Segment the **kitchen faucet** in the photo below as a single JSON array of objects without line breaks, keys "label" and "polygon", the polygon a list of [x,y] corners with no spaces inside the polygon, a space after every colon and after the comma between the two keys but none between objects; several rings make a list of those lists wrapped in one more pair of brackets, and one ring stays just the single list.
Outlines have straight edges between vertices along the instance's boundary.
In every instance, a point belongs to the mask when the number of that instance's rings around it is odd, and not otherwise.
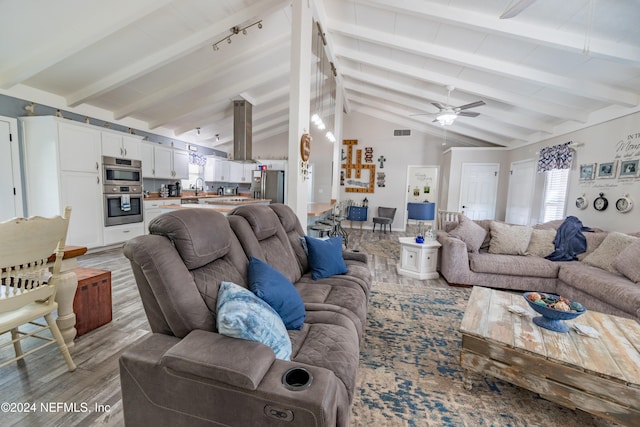
[{"label": "kitchen faucet", "polygon": [[202,182],[202,186],[200,187],[203,192],[204,190],[204,182],[203,178],[199,177],[196,179],[195,186],[195,196],[198,196],[198,182],[200,181]]}]

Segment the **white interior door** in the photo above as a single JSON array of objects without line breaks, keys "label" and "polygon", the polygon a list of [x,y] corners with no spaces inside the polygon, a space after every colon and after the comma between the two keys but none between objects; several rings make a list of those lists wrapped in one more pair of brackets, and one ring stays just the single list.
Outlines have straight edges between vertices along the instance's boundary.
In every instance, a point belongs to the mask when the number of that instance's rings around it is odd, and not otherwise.
[{"label": "white interior door", "polygon": [[0,221],[23,215],[22,200],[22,192],[20,182],[20,168],[16,127],[17,123],[15,119],[0,117],[0,201]]},{"label": "white interior door", "polygon": [[536,167],[536,160],[524,160],[526,161],[515,162],[511,164],[505,221],[512,224],[527,225],[530,223],[531,215],[531,210],[534,194]]},{"label": "white interior door", "polygon": [[497,197],[499,168],[499,164],[495,163],[463,163],[462,168],[460,200],[459,207],[459,211],[464,211],[465,215],[472,219],[495,219],[495,209]]}]

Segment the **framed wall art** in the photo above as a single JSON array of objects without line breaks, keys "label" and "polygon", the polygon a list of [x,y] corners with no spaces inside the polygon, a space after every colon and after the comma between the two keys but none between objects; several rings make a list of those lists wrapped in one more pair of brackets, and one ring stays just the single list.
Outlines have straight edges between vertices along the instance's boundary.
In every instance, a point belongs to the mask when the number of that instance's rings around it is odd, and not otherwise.
[{"label": "framed wall art", "polygon": [[600,163],[598,167],[597,178],[616,178],[617,167],[618,161],[611,161],[613,162]]},{"label": "framed wall art", "polygon": [[638,159],[634,160],[625,160],[621,161],[621,165],[620,168],[619,177],[634,177],[638,176],[638,172],[639,160]]},{"label": "framed wall art", "polygon": [[596,170],[597,164],[595,163],[591,163],[589,164],[584,164],[580,165],[580,168],[579,173],[580,171],[579,179],[582,180],[593,180],[595,177]]}]

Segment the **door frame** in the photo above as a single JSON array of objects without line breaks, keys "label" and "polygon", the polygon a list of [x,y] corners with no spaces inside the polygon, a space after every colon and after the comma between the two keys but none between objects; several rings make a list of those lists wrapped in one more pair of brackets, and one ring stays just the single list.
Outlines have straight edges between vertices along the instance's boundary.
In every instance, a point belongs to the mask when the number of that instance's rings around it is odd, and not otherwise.
[{"label": "door frame", "polygon": [[[407,169],[406,177],[405,188],[409,189],[411,175],[410,174],[412,168],[434,168],[436,172],[435,171],[436,181],[434,186],[434,201],[436,204],[436,213],[438,206],[438,201],[440,186],[440,165],[408,165],[406,171]],[[409,192],[408,190],[403,194],[405,194],[402,217],[403,217],[403,226],[402,230],[406,231],[408,219],[407,205],[409,201]],[[435,218],[434,221],[435,224]]]},{"label": "door frame", "polygon": [[12,168],[13,182],[16,194],[14,199],[16,216],[25,216],[24,202],[23,183],[21,156],[21,146],[18,134],[18,120],[12,117],[0,116],[0,121],[5,121],[9,123],[12,163]]}]

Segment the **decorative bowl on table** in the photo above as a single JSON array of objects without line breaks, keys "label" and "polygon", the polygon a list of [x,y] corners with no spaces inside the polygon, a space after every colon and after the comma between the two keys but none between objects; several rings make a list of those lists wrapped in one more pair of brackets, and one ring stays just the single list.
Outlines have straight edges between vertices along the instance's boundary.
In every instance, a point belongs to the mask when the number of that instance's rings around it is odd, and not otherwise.
[{"label": "decorative bowl on table", "polygon": [[525,292],[523,295],[530,307],[543,316],[533,318],[534,323],[543,328],[557,332],[568,332],[569,328],[561,320],[571,320],[585,313],[586,309],[579,303],[575,301],[572,302],[561,296],[553,294],[537,292]]}]

